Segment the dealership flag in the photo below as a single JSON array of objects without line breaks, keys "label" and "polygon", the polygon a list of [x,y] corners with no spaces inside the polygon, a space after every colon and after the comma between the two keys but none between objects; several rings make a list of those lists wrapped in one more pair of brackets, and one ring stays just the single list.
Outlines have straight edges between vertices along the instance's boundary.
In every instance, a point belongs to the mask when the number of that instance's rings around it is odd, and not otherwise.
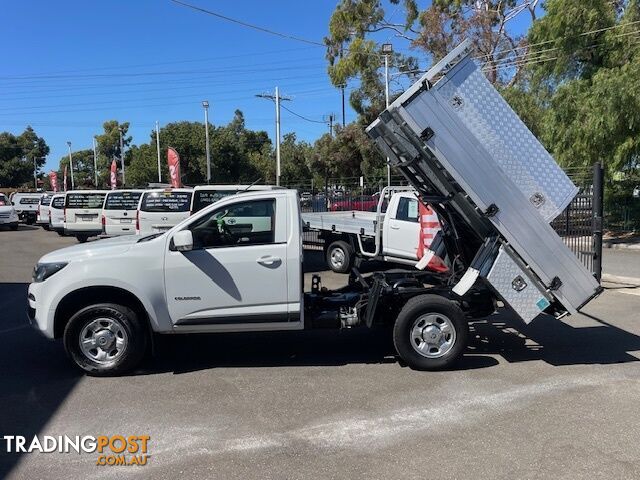
[{"label": "dealership flag", "polygon": [[53,192],[58,192],[57,173],[58,172],[52,171],[51,171],[49,175],[50,182]]},{"label": "dealership flag", "polygon": [[111,188],[112,190],[116,189],[117,185],[117,168],[116,161],[114,158],[112,161],[110,172],[110,178]]},{"label": "dealership flag", "polygon": [[63,188],[66,193],[67,189],[67,167],[66,164],[64,168],[63,179]]},{"label": "dealership flag", "polygon": [[180,177],[180,161],[179,156],[176,150],[170,147],[169,146],[167,155],[168,167],[170,175],[171,185],[173,188],[177,188],[181,186]]}]

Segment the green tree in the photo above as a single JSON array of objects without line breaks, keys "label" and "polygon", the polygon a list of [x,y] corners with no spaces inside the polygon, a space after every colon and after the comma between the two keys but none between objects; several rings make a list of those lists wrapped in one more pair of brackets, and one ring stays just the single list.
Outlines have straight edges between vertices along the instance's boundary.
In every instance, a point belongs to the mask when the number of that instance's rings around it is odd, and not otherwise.
[{"label": "green tree", "polygon": [[[73,167],[74,189],[108,188],[106,184],[95,185],[94,176],[94,167],[93,150],[89,149],[86,149],[72,152]],[[67,188],[71,190],[71,170],[69,167],[69,158],[67,154],[60,158],[58,180],[60,189],[62,189],[63,175],[65,167],[67,167]]]},{"label": "green tree", "polygon": [[[382,73],[384,61],[378,41],[389,35],[385,43],[392,39],[396,50],[414,49],[415,55],[396,53],[389,56],[390,67],[395,78],[407,77],[415,81],[422,72],[421,68],[442,57],[464,38],[471,39],[476,49],[476,54],[483,65],[490,81],[499,84],[512,84],[517,80],[523,65],[521,61],[527,50],[522,48],[523,39],[510,33],[508,26],[517,16],[529,14],[531,20],[535,19],[537,0],[522,8],[522,3],[515,0],[435,0],[422,8],[416,0],[341,0],[332,14],[329,25],[329,34],[325,40],[327,47],[328,70],[332,83],[338,86],[357,79],[357,85],[350,95],[350,102],[355,111],[369,124],[384,107],[384,84]],[[511,68],[501,68],[507,64]]]},{"label": "green tree", "polygon": [[8,132],[0,132],[0,185],[7,187],[11,187],[32,186],[34,173],[34,158],[37,171],[44,166],[45,158],[49,153],[49,148],[43,138],[38,136],[32,127],[28,126],[22,134],[16,136]]}]

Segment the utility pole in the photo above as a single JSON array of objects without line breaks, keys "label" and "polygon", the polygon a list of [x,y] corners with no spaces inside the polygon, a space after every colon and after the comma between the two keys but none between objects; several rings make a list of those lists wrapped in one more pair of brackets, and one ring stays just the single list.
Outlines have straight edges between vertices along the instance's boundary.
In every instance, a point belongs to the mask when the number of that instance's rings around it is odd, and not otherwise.
[{"label": "utility pole", "polygon": [[159,129],[159,125],[157,120],[155,124],[156,130],[156,136],[157,156],[158,178],[158,182],[161,183],[161,155],[160,150]]},{"label": "utility pole", "polygon": [[329,132],[331,137],[333,138],[333,124],[335,117],[335,115],[333,114],[329,114],[327,120],[329,127]]},{"label": "utility pole", "polygon": [[210,155],[209,136],[208,123],[209,125],[208,114],[209,102],[206,100],[202,101],[202,105],[204,109],[205,125],[205,130],[206,152],[206,165],[207,169],[206,172],[206,176],[207,184],[211,184],[211,168]]},{"label": "utility pole", "polygon": [[71,189],[74,190],[74,175],[72,159],[71,146],[71,142],[67,140],[67,143],[69,151],[69,161],[71,177]]},{"label": "utility pole", "polygon": [[[385,76],[385,100],[386,108],[390,107],[389,106],[389,67],[388,60],[389,54],[393,53],[393,48],[392,44],[386,43],[382,45],[382,52],[384,56]],[[390,186],[391,182],[391,170],[389,161],[389,157],[387,157],[387,186]]]},{"label": "utility pole", "polygon": [[120,155],[121,159],[122,177],[122,185],[124,188],[125,184],[125,170],[124,155],[123,134],[123,130],[122,126],[119,127],[120,141]]},{"label": "utility pole", "polygon": [[93,147],[94,167],[94,184],[97,189],[98,187],[98,183],[97,162],[97,150],[96,139],[94,135],[93,140]]},{"label": "utility pole", "polygon": [[37,192],[38,185],[37,184],[37,163],[36,161],[37,157],[35,156],[33,157],[34,167],[34,185]]},{"label": "utility pole", "polygon": [[345,112],[345,90],[346,84],[343,84],[339,87],[341,87],[342,101],[342,123],[343,129],[346,125],[345,121],[346,123],[345,117],[346,119]]},{"label": "utility pole", "polygon": [[292,99],[290,97],[280,96],[279,89],[276,85],[275,90],[275,95],[267,94],[257,94],[256,97],[262,98],[266,98],[274,101],[276,108],[276,186],[280,185],[281,168],[280,149],[280,101],[287,100],[285,101],[289,101]]}]

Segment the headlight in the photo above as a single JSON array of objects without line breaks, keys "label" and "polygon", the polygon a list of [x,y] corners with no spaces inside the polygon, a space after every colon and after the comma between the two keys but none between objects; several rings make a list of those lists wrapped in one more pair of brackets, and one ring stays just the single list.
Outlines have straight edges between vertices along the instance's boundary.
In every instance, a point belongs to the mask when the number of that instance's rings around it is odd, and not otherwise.
[{"label": "headlight", "polygon": [[68,264],[65,262],[61,262],[59,263],[40,263],[35,266],[32,277],[35,283],[42,282],[65,267]]}]

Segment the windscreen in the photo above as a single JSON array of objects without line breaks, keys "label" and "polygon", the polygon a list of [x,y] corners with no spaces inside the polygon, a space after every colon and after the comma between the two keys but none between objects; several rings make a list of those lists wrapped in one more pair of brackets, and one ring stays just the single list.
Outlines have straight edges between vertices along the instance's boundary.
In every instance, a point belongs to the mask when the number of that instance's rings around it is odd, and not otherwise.
[{"label": "windscreen", "polygon": [[65,206],[66,208],[75,209],[102,209],[103,204],[106,193],[70,193],[66,195]]},{"label": "windscreen", "polygon": [[40,205],[47,206],[49,206],[52,198],[52,195],[45,195],[41,197],[40,201]]},{"label": "windscreen", "polygon": [[105,210],[137,210],[138,202],[142,192],[114,192],[107,195],[104,207]]},{"label": "windscreen", "polygon": [[219,200],[225,197],[235,194],[237,192],[234,190],[198,190],[194,192],[193,205],[192,214]]},{"label": "windscreen", "polygon": [[23,197],[21,198],[20,199],[19,204],[26,205],[30,205],[39,204],[41,198],[37,197]]},{"label": "windscreen", "polygon": [[60,197],[56,197],[51,201],[51,205],[53,208],[60,209],[64,207],[64,205],[65,197],[63,196],[58,196]]},{"label": "windscreen", "polygon": [[182,212],[189,211],[192,196],[192,192],[183,192],[165,191],[163,192],[149,192],[144,194],[141,205],[141,210],[147,212]]},{"label": "windscreen", "polygon": [[0,206],[5,206],[9,204],[9,202],[4,194],[0,194]]}]

